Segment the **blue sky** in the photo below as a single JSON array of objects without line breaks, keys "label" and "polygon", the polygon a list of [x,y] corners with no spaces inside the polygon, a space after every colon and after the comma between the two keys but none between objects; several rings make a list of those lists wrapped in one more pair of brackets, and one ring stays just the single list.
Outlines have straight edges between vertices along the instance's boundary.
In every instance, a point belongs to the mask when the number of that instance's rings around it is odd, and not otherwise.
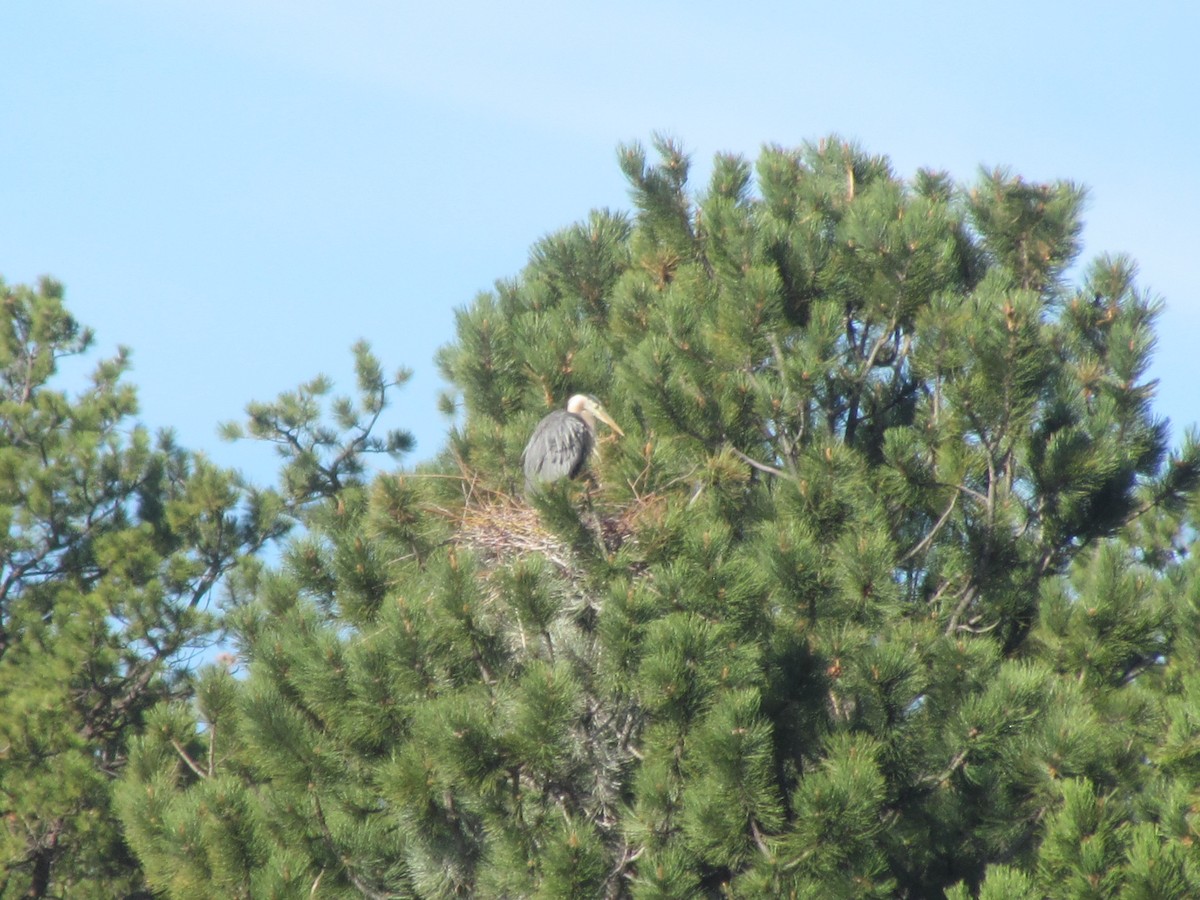
[{"label": "blue sky", "polygon": [[65,283],[71,311],[96,329],[101,352],[130,345],[146,424],[175,427],[183,442],[267,481],[275,465],[266,449],[219,442],[215,425],[321,371],[351,389],[350,344],[365,336],[388,366],[409,365],[417,375],[397,399],[389,424],[414,430],[420,460],[441,448],[448,424],[436,410],[435,348],[453,338],[453,309],[521,268],[533,241],[602,207],[629,208],[614,154],[617,143],[668,132],[693,152],[699,183],[714,152],[735,151],[753,157],[763,143],[795,144],[836,132],[888,157],[903,176],[929,165],[969,181],[980,166],[1006,165],[1032,179],[1069,178],[1090,186],[1084,253],[1127,252],[1140,263],[1142,285],[1167,299],[1154,375],[1161,379],[1158,409],[1180,429],[1200,419],[1200,395],[1192,388],[1200,327],[1200,269],[1195,248],[1200,194],[1197,35],[1200,15],[1191,3],[762,3],[666,2],[417,4],[363,0],[57,0],[0,7],[4,65],[0,69],[0,274],[11,284],[49,273]]}]

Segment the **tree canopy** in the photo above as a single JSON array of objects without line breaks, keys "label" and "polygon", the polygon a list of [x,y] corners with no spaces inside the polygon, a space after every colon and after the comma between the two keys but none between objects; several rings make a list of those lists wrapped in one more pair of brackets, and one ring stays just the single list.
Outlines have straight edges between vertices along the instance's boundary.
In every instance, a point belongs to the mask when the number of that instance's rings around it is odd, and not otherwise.
[{"label": "tree canopy", "polygon": [[60,360],[87,352],[94,337],[65,310],[61,285],[47,279],[33,287],[0,285],[5,315],[0,331],[0,661],[0,896],[115,896],[136,893],[143,881],[112,812],[112,782],[125,765],[128,741],[141,728],[146,711],[162,700],[190,697],[193,659],[213,638],[217,623],[206,602],[218,581],[283,530],[278,503],[202,457],[178,447],[169,432],[154,438],[135,422],[136,392],[122,380],[128,364],[126,351],[101,362],[75,397],[53,385]]},{"label": "tree canopy", "polygon": [[[205,464],[195,456],[155,503],[121,493],[111,556],[56,554],[95,578],[47,577],[6,601],[4,630],[66,628],[65,602],[93,609],[90,631],[113,647],[107,679],[147,678],[112,772],[96,763],[75,694],[53,702],[72,716],[59,727],[102,810],[108,841],[136,854],[135,882],[172,897],[984,897],[1191,897],[1200,893],[1195,806],[1200,789],[1197,586],[1190,546],[1200,450],[1191,438],[1172,451],[1147,378],[1159,301],[1138,288],[1133,261],[1116,255],[1078,262],[1084,191],[1072,183],[1033,184],[1005,170],[985,171],[969,186],[930,170],[902,179],[884,158],[834,137],[795,149],[765,147],[756,162],[718,155],[705,188],[689,185],[690,159],[671,141],[619,149],[633,212],[599,211],[534,243],[527,267],[458,311],[456,338],[437,353],[456,423],[438,459],[411,470],[368,471],[362,452],[403,452],[406,434],[374,435],[378,414],[406,372],[388,378],[366,345],[356,348],[360,398],[322,407],[325,379],[248,410],[248,423],[226,431],[275,442],[285,458],[279,490],[251,492],[222,475],[221,519],[241,537],[222,555],[205,555],[208,507],[189,499]],[[71,691],[55,642],[41,638],[38,667],[0,657],[0,710],[24,697],[27,715],[0,715],[4,781],[10,878],[36,878],[37,846],[13,817],[12,759],[41,778],[47,757],[32,752],[48,700],[16,677]],[[199,593],[289,521],[301,522],[275,565],[238,563],[225,619],[237,659],[195,673],[171,663],[184,644],[143,636],[130,609],[152,584],[155,610],[176,610],[184,642]],[[523,496],[520,453],[536,422],[576,392],[599,396],[626,434],[601,434],[589,477]],[[34,475],[14,476],[8,507],[14,520],[38,498]],[[58,532],[17,523],[9,544]],[[55,484],[72,485],[89,470],[72,461]],[[139,450],[168,472],[173,451]]]}]

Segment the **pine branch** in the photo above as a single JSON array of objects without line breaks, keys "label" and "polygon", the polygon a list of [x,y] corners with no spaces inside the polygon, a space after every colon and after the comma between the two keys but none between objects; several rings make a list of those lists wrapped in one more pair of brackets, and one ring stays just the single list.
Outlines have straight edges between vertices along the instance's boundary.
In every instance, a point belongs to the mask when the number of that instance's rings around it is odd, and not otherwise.
[{"label": "pine branch", "polygon": [[781,477],[790,477],[787,473],[773,466],[756,461],[735,447],[729,445],[732,452],[746,463],[759,470],[765,473]]},{"label": "pine branch", "polygon": [[326,821],[318,792],[313,792],[313,797],[317,821],[321,829],[322,837],[327,849],[341,864],[343,870],[351,882],[363,895],[371,900],[392,900],[396,895],[391,892],[382,891],[372,886],[356,872],[349,862],[346,854],[339,851],[336,841]]},{"label": "pine branch", "polygon": [[958,623],[959,617],[963,615],[977,596],[978,592],[976,585],[971,582],[964,591],[962,597],[952,613],[948,622],[945,632],[947,636],[954,634],[958,629]]},{"label": "pine branch", "polygon": [[749,822],[751,833],[754,841],[757,847],[764,856],[769,859],[772,858],[772,854],[761,833],[753,816],[751,816]]},{"label": "pine branch", "polygon": [[907,552],[897,561],[897,566],[902,565],[914,556],[924,551],[933,541],[941,529],[948,520],[956,505],[959,493],[955,492],[951,497],[950,504],[932,528],[921,541]]},{"label": "pine branch", "polygon": [[172,746],[185,763],[196,775],[202,779],[206,779],[208,776],[189,755],[177,739],[172,738],[170,742]]},{"label": "pine branch", "polygon": [[933,786],[943,785],[964,765],[969,753],[969,749],[964,749],[955,755],[946,769],[942,772],[938,774],[925,776],[918,783],[922,785]]}]

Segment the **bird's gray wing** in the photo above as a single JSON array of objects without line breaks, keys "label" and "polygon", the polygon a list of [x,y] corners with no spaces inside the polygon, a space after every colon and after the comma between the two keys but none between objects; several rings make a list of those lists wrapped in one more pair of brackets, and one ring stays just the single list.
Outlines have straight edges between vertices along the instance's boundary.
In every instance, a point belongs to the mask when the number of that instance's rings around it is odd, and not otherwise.
[{"label": "bird's gray wing", "polygon": [[562,410],[557,410],[544,417],[536,427],[523,453],[523,463],[527,484],[577,476],[584,466],[592,449],[593,441],[592,435],[585,422],[578,416]]}]

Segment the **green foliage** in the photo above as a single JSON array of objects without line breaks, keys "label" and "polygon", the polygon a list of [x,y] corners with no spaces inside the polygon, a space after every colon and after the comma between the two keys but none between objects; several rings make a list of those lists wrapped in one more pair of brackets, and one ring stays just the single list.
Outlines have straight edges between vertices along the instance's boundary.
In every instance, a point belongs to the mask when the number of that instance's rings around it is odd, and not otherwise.
[{"label": "green foliage", "polygon": [[[619,149],[634,207],[631,216],[605,211],[538,241],[524,270],[459,311],[457,339],[437,353],[459,420],[440,459],[416,471],[365,476],[356,453],[402,448],[403,440],[366,440],[390,383],[366,364],[362,404],[334,406],[334,426],[320,425],[321,380],[251,412],[251,433],[285,449],[285,497],[306,527],[231,619],[246,675],[204,674],[194,704],[156,707],[121,782],[120,810],[152,888],[173,896],[289,894],[388,897],[1185,897],[1199,894],[1196,801],[1200,787],[1200,600],[1191,552],[1200,452],[1192,438],[1171,455],[1147,377],[1158,301],[1139,291],[1130,261],[1106,256],[1076,270],[1083,192],[1071,183],[1032,184],[999,169],[964,187],[933,171],[902,180],[886,160],[833,137],[798,149],[765,147],[757,161],[718,156],[707,189],[691,190],[688,157],[670,140]],[[521,451],[536,421],[577,391],[599,395],[626,435],[601,434],[588,479],[518,499]]]},{"label": "green foliage", "polygon": [[59,359],[87,352],[93,337],[65,309],[61,286],[47,279],[35,287],[0,285],[6,317],[0,333],[0,613],[0,896],[132,896],[143,887],[141,870],[125,844],[112,805],[114,779],[126,764],[129,743],[155,704],[189,695],[193,655],[213,641],[217,622],[207,605],[216,584],[283,529],[276,496],[247,488],[236,475],[178,447],[167,433],[155,440],[132,421],[137,409],[134,389],[121,380],[128,365],[126,351],[98,363],[86,385],[74,397],[53,386]]},{"label": "green foliage", "polygon": [[401,368],[387,381],[380,364],[364,340],[353,346],[359,401],[343,396],[330,401],[330,423],[323,421],[322,401],[333,389],[332,381],[320,375],[291,392],[285,392],[273,403],[251,402],[246,409],[248,420],[245,427],[233,421],[222,426],[222,435],[232,441],[248,436],[274,444],[284,463],[281,471],[282,493],[292,506],[301,506],[318,497],[333,497],[347,485],[357,483],[365,468],[364,453],[387,453],[395,458],[413,448],[413,437],[406,431],[395,429],[380,437],[374,429],[388,401],[388,391],[407,383],[412,372]]}]

